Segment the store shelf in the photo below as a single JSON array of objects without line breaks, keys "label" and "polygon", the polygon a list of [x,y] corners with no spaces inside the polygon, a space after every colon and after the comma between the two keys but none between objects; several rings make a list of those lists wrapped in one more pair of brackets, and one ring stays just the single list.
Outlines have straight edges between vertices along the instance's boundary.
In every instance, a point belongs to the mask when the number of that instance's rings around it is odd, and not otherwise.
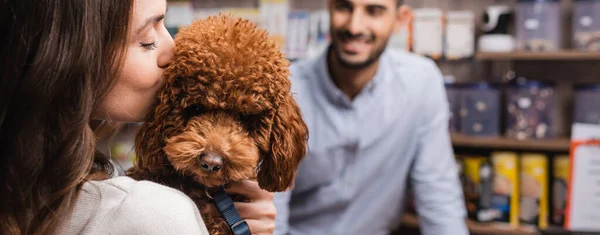
[{"label": "store shelf", "polygon": [[568,152],[570,147],[570,139],[535,140],[521,140],[509,139],[501,137],[471,137],[459,134],[452,134],[451,139],[454,147],[473,148],[498,149],[511,150],[538,151]]},{"label": "store shelf", "polygon": [[573,60],[600,60],[600,52],[592,52],[570,51],[561,51],[557,52],[478,52],[475,57],[479,60],[545,60],[552,60],[556,61]]},{"label": "store shelf", "polygon": [[[471,220],[467,220],[467,225],[471,234],[501,235],[535,235],[539,233],[535,227],[531,226],[525,227],[513,228],[506,224],[496,223],[479,223]],[[406,214],[401,218],[401,225],[410,228],[418,228],[419,226],[418,218],[416,215]]]},{"label": "store shelf", "polygon": [[[584,232],[578,232],[570,231],[566,230],[561,227],[551,226],[547,229],[541,230],[534,226],[521,226],[518,228],[511,228],[508,224],[502,223],[484,223],[476,222],[472,220],[468,220],[467,223],[468,228],[471,234],[480,235],[573,235],[577,234],[578,235],[599,234],[600,233]],[[417,216],[413,214],[405,214],[402,218],[400,224],[404,227],[414,229],[419,229],[419,220]]]}]

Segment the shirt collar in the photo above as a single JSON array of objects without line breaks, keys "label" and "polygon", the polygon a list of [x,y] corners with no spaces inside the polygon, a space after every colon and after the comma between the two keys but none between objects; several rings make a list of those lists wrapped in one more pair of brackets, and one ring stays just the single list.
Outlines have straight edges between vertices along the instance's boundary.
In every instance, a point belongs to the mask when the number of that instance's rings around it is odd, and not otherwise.
[{"label": "shirt collar", "polygon": [[[352,102],[335,84],[329,72],[328,65],[328,60],[329,48],[321,54],[317,60],[319,86],[328,100],[335,104],[346,106],[351,109]],[[385,72],[388,68],[387,50],[385,50],[380,57],[379,66],[373,79],[368,83],[360,94],[361,96],[366,95],[370,95],[374,92],[388,79]]]}]

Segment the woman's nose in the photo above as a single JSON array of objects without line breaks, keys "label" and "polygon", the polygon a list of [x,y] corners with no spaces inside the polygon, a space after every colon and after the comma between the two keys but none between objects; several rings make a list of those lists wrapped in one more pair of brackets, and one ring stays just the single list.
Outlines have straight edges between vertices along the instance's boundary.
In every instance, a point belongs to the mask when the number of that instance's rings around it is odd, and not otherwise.
[{"label": "woman's nose", "polygon": [[174,42],[173,38],[169,35],[164,41],[162,44],[162,50],[160,55],[158,59],[158,66],[162,68],[164,68],[169,65],[169,64],[172,60],[174,56]]}]

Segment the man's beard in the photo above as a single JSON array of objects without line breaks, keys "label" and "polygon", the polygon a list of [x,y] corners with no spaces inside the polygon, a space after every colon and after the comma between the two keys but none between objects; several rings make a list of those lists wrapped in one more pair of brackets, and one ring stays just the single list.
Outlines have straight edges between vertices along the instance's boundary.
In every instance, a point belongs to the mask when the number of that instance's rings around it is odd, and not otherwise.
[{"label": "man's beard", "polygon": [[[374,48],[374,49],[366,60],[361,62],[355,63],[349,62],[343,59],[341,53],[338,49],[338,47],[333,40],[330,49],[334,54],[339,64],[343,67],[349,69],[362,69],[371,65],[377,61],[380,57],[384,51],[387,43],[383,44],[380,48]],[[368,43],[374,43],[376,38],[373,36],[366,36],[362,34],[357,35],[353,35],[347,31],[343,31],[338,34],[338,39],[346,41],[355,38],[369,37],[368,39]]]}]

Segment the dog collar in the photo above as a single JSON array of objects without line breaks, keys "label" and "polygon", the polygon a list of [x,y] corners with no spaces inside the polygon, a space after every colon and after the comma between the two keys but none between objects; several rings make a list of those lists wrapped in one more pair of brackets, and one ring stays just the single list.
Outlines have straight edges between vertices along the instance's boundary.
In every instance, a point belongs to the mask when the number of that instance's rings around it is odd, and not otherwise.
[{"label": "dog collar", "polygon": [[213,199],[215,205],[224,218],[231,229],[234,235],[251,235],[250,229],[246,221],[242,219],[234,205],[233,200],[228,196],[223,187],[221,187],[210,195]]}]

